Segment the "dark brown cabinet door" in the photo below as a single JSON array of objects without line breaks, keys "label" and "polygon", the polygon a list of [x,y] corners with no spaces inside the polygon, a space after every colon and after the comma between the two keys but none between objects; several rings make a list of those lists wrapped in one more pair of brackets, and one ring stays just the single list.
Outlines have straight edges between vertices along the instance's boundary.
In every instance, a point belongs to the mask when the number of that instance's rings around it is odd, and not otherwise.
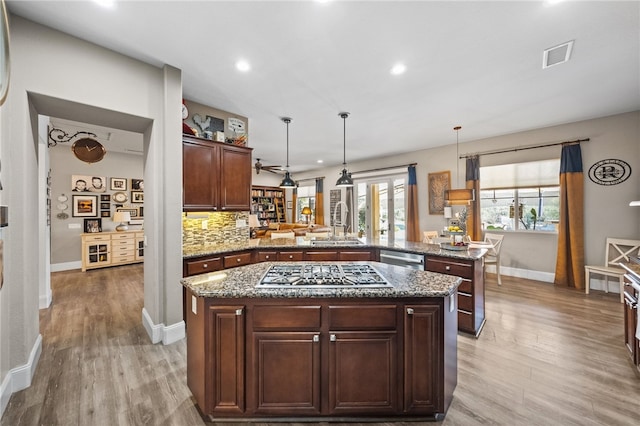
[{"label": "dark brown cabinet door", "polygon": [[210,306],[207,321],[211,324],[210,331],[207,341],[211,342],[214,352],[208,359],[209,364],[206,369],[208,373],[205,385],[210,399],[208,403],[210,408],[209,413],[243,413],[245,409],[245,345],[244,306]]},{"label": "dark brown cabinet door", "polygon": [[320,350],[319,333],[313,332],[253,332],[253,377],[256,382],[253,387],[255,394],[256,414],[284,415],[288,416],[303,415],[316,415],[321,412],[320,383]]},{"label": "dark brown cabinet door", "polygon": [[362,413],[367,414],[393,413],[397,411],[398,402],[397,385],[397,352],[396,331],[381,332],[329,332],[329,413],[333,415]]},{"label": "dark brown cabinet door", "polygon": [[443,394],[439,386],[438,374],[442,360],[437,358],[443,355],[440,351],[436,352],[432,349],[438,346],[442,328],[438,307],[409,306],[405,307],[404,334],[404,411],[411,414],[431,413],[443,410],[443,402],[438,397]]},{"label": "dark brown cabinet door", "polygon": [[218,181],[217,177],[218,169],[218,151],[215,146],[210,146],[195,142],[189,142],[185,141],[183,144],[183,210],[201,210],[206,211],[217,210],[218,202],[218,186],[211,183]]},{"label": "dark brown cabinet door", "polygon": [[220,178],[220,210],[234,210],[249,211],[251,202],[251,151],[245,148],[228,145],[223,145],[219,147],[221,152],[220,155],[221,173]]},{"label": "dark brown cabinet door", "polygon": [[633,362],[636,365],[640,363],[640,357],[638,345],[638,341],[635,336],[637,320],[637,313],[636,311],[638,302],[635,291],[629,284],[625,283],[624,290],[624,315],[625,337],[625,345]]}]

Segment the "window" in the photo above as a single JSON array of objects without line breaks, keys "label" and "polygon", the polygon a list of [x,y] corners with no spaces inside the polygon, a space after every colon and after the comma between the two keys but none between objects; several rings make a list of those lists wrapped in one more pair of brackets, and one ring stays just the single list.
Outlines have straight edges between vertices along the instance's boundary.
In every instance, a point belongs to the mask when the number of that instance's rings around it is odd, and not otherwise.
[{"label": "window", "polygon": [[494,229],[551,232],[556,232],[560,214],[559,203],[559,171],[560,163],[559,159],[541,161],[484,167],[480,167],[480,204],[483,229],[488,230]]},{"label": "window", "polygon": [[[310,223],[315,223],[315,186],[308,186],[302,187],[303,186],[297,188],[296,218],[294,218],[294,222],[299,222],[306,223],[308,219]],[[301,214],[303,208],[309,206],[313,213],[309,216]]]}]

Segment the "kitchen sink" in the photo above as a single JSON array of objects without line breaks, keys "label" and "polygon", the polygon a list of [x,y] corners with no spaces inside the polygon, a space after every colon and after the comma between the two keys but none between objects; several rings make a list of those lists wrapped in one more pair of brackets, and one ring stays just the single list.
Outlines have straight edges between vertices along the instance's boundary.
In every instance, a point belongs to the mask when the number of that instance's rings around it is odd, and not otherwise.
[{"label": "kitchen sink", "polygon": [[326,240],[320,239],[316,240],[311,240],[311,244],[317,246],[324,246],[347,245],[359,245],[364,244],[360,240],[354,239],[328,239]]}]

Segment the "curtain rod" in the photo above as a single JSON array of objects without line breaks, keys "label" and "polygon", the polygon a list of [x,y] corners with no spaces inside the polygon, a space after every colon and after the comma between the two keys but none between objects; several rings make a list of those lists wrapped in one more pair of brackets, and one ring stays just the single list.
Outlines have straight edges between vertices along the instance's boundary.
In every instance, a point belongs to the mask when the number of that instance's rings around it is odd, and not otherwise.
[{"label": "curtain rod", "polygon": [[591,140],[588,138],[584,139],[580,139],[571,141],[559,142],[544,144],[528,146],[499,150],[481,152],[477,153],[463,154],[459,156],[460,159],[473,157],[476,156],[490,155],[509,152],[514,152],[522,150],[534,149],[552,146],[585,142]]},{"label": "curtain rod", "polygon": [[410,164],[405,164],[401,165],[379,168],[367,170],[363,170],[354,172],[351,172],[351,174],[364,173],[387,170],[396,169],[404,167],[413,166],[417,165],[417,163],[408,163]]}]

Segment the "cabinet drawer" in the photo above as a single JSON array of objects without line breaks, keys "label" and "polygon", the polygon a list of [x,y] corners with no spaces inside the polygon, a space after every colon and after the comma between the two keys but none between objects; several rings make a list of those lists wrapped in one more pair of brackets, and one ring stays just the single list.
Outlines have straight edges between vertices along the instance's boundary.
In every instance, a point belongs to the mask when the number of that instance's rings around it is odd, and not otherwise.
[{"label": "cabinet drawer", "polygon": [[475,333],[474,322],[474,318],[473,314],[468,312],[462,311],[458,311],[458,329],[464,331],[471,332]]},{"label": "cabinet drawer", "polygon": [[278,253],[278,261],[302,261],[305,254],[301,251],[289,251],[287,252],[282,252]]},{"label": "cabinet drawer", "polygon": [[316,261],[334,261],[338,259],[338,251],[308,251],[305,255],[305,260]]},{"label": "cabinet drawer", "polygon": [[125,263],[134,262],[135,260],[135,255],[133,254],[113,254],[112,252],[112,263]]},{"label": "cabinet drawer", "polygon": [[265,329],[275,330],[273,329],[284,330],[292,329],[299,331],[318,330],[321,326],[321,306],[256,306],[253,311],[253,327],[254,331]]},{"label": "cabinet drawer", "polygon": [[90,236],[83,236],[83,240],[86,242],[104,241],[108,241],[111,239],[109,235],[94,235]]},{"label": "cabinet drawer", "polygon": [[247,265],[251,263],[251,252],[247,253],[242,253],[223,257],[224,268],[228,268]]},{"label": "cabinet drawer", "polygon": [[367,261],[371,260],[371,251],[340,251],[338,260],[343,261]]},{"label": "cabinet drawer", "polygon": [[454,261],[447,260],[440,258],[435,259],[427,256],[426,267],[427,271],[435,272],[457,276],[464,278],[473,279],[473,265]]},{"label": "cabinet drawer", "polygon": [[386,329],[395,330],[397,322],[396,305],[366,306],[353,306],[329,306],[329,326],[330,330],[388,330]]},{"label": "cabinet drawer", "polygon": [[135,241],[132,239],[128,239],[130,240],[122,240],[112,241],[111,246],[114,247],[129,247],[133,248],[135,245]]},{"label": "cabinet drawer", "polygon": [[112,234],[111,239],[113,240],[111,241],[122,240],[133,240],[135,237],[134,233],[118,233],[116,234]]},{"label": "cabinet drawer", "polygon": [[468,295],[474,294],[473,293],[473,286],[472,281],[464,279],[463,279],[461,283],[458,288],[458,292],[460,293],[464,293]]},{"label": "cabinet drawer", "polygon": [[134,252],[134,246],[132,245],[129,245],[125,246],[112,246],[111,251],[114,255],[117,254],[122,253],[129,254],[129,253],[133,254]]},{"label": "cabinet drawer", "polygon": [[222,259],[218,257],[219,258],[211,258],[195,261],[187,261],[187,276],[190,276],[210,272],[217,271],[223,269],[223,264]]},{"label": "cabinet drawer", "polygon": [[473,312],[473,298],[471,295],[463,293],[458,293],[457,296],[458,305],[458,309],[464,311]]},{"label": "cabinet drawer", "polygon": [[257,252],[257,257],[256,255],[257,262],[274,261],[278,260],[277,259],[277,252],[271,252],[259,251],[261,252]]}]

